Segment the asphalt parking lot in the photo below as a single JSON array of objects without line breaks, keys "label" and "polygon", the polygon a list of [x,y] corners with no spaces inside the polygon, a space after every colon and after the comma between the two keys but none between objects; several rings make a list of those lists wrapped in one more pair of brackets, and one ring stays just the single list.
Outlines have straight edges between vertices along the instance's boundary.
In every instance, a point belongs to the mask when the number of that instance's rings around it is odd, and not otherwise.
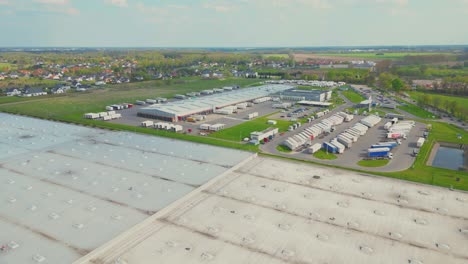
[{"label": "asphalt parking lot", "polygon": [[[387,131],[382,127],[388,120],[384,118],[377,125],[369,129],[366,135],[362,136],[354,143],[350,149],[346,149],[343,154],[337,154],[337,160],[324,160],[318,159],[304,150],[300,152],[287,153],[279,152],[275,147],[290,136],[300,133],[306,128],[316,123],[319,123],[321,119],[316,120],[309,124],[305,124],[299,129],[282,136],[277,137],[274,141],[262,146],[262,150],[273,154],[307,160],[312,160],[318,162],[327,164],[353,168],[380,171],[400,171],[405,170],[411,167],[415,159],[412,154],[413,150],[416,146],[417,139],[422,136],[426,125],[417,123],[408,136],[407,140],[402,140],[402,144],[392,150],[394,157],[387,166],[376,168],[361,167],[356,163],[366,157],[368,148],[373,144],[384,141],[392,141],[386,138]],[[312,144],[319,143],[328,142],[337,136],[345,130],[361,120],[365,116],[357,116],[350,122],[346,122],[336,127],[336,130],[328,135],[319,137],[312,141]],[[327,117],[333,115],[334,112],[325,116]]]},{"label": "asphalt parking lot", "polygon": [[[259,117],[271,114],[279,111],[282,109],[276,109],[271,106],[276,102],[264,102],[266,103],[255,104],[251,107],[247,107],[246,109],[239,109],[237,113],[230,115],[211,114],[206,116],[206,120],[195,122],[197,123],[181,121],[175,123],[183,126],[183,131],[185,132],[191,129],[193,133],[198,134],[200,131],[199,126],[206,123],[211,124],[225,124],[225,128],[233,127],[249,120],[247,119],[247,115],[251,113],[258,112]],[[140,108],[151,106],[149,105],[134,105],[134,107],[127,109],[115,111],[122,115],[122,118],[109,121],[108,122],[127,125],[136,126],[140,126],[142,122],[148,120],[153,120],[147,118],[136,116]],[[157,122],[159,121],[154,119],[153,121]]]}]

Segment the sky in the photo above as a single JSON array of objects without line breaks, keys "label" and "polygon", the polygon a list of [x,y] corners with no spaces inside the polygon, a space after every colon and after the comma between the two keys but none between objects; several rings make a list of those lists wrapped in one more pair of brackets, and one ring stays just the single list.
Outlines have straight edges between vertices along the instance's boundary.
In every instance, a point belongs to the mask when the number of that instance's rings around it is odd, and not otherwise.
[{"label": "sky", "polygon": [[418,45],[468,45],[468,0],[171,0],[0,0],[0,47],[299,47],[332,46]]}]

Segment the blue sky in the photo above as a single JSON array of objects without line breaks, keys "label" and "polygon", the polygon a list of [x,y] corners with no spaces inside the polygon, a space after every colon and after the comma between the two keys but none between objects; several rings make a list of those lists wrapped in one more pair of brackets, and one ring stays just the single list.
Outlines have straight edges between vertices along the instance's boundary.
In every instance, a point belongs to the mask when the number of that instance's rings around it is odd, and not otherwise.
[{"label": "blue sky", "polygon": [[0,47],[23,46],[128,47],[258,47],[293,46],[347,46],[468,44],[468,0],[209,0],[26,0],[0,0]]}]

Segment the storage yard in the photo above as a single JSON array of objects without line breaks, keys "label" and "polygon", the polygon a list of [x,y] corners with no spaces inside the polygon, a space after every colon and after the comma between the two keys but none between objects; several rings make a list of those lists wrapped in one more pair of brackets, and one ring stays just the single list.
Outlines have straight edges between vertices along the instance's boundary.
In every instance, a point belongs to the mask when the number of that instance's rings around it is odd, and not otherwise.
[{"label": "storage yard", "polygon": [[112,132],[18,116],[0,114],[0,146],[3,151],[0,154],[0,264],[47,263],[70,263],[105,243],[210,180],[222,174],[250,157],[254,154],[234,150],[167,139],[121,132]]},{"label": "storage yard", "polygon": [[106,263],[144,264],[155,263],[312,263],[390,263],[418,263],[431,264],[450,263],[457,264],[466,263],[468,256],[465,246],[468,238],[467,224],[468,216],[468,193],[445,189],[317,166],[266,158],[257,158],[220,178],[203,186],[186,197],[173,204],[81,260],[75,264]]}]

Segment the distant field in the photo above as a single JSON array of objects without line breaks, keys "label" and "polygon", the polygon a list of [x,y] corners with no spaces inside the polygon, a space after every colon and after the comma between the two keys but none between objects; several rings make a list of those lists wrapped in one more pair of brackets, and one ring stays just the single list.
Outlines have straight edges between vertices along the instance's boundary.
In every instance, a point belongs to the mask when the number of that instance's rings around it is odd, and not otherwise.
[{"label": "distant field", "polygon": [[361,52],[363,53],[355,52],[348,52],[346,53],[314,53],[294,54],[294,56],[297,61],[301,61],[309,59],[327,59],[332,60],[336,59],[345,60],[371,59],[376,60],[383,60],[388,59],[397,60],[401,59],[406,56],[411,55],[409,56],[432,55],[454,55],[451,53],[442,53],[420,52],[400,52],[402,53],[394,52],[389,52],[387,53],[383,52],[383,55],[376,55],[380,52]]},{"label": "distant field", "polygon": [[287,54],[276,53],[273,53],[269,54],[262,54],[262,56],[263,58],[274,57],[288,59],[289,57],[289,55]]},{"label": "distant field", "polygon": [[[57,97],[37,97],[26,103],[11,104],[12,101],[20,101],[25,99],[14,97],[13,99],[7,98],[0,98],[0,111],[19,113],[38,117],[51,118],[61,120],[66,120],[71,117],[81,117],[84,113],[102,111],[106,105],[126,102],[130,103],[140,99],[160,97],[170,97],[175,94],[201,90],[237,84],[243,86],[258,82],[258,80],[252,79],[231,79],[223,80],[192,80],[182,81],[174,81],[170,84],[163,81],[154,81],[116,85],[108,86],[102,89],[96,89],[89,92],[67,94],[67,96]],[[1,104],[9,103],[11,103],[6,105]],[[42,100],[48,98],[48,100]]]},{"label": "distant field", "polygon": [[0,63],[0,71],[6,69],[17,69],[17,66],[9,63]]}]

